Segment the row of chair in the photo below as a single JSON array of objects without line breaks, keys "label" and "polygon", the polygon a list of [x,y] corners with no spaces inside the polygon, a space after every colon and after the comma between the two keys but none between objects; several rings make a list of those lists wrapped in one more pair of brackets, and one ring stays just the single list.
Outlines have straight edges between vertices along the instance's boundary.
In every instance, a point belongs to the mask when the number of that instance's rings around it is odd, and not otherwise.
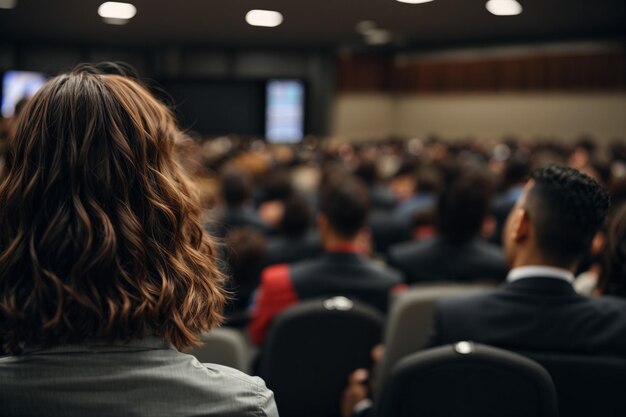
[{"label": "row of chair", "polygon": [[[383,317],[375,310],[358,302],[340,297],[303,302],[287,310],[275,319],[259,357],[257,372],[275,393],[282,417],[337,417],[341,393],[346,384],[348,374],[356,368],[371,368],[370,350],[383,340],[387,348],[376,374],[376,401],[379,416],[448,416],[457,414],[453,410],[463,410],[466,415],[551,416],[538,405],[550,403],[536,389],[545,389],[547,382],[537,385],[529,376],[512,377],[515,372],[505,367],[506,358],[513,358],[515,370],[531,361],[513,353],[471,344],[462,345],[473,354],[460,355],[458,346],[420,352],[431,335],[433,306],[441,298],[485,290],[485,285],[430,285],[412,289],[398,296],[392,305],[383,338]],[[521,352],[527,358],[536,359],[554,378],[561,416],[626,416],[626,402],[620,404],[619,389],[626,385],[626,361],[605,358],[575,357]],[[243,335],[231,329],[218,329],[209,335],[204,348],[193,352],[200,361],[221,363],[246,371],[250,370],[249,356]],[[481,401],[491,402],[492,409],[501,411],[490,414],[483,413]],[[516,400],[537,405],[535,412],[518,405]],[[495,356],[491,368],[481,365],[487,356]],[[431,363],[428,369],[438,369],[439,377],[417,364]],[[542,368],[534,362],[529,368]],[[405,414],[392,407],[401,407]],[[518,398],[511,393],[522,393]],[[535,383],[534,391],[528,387]],[[439,368],[431,367],[433,361]],[[415,381],[408,384],[406,378]]]}]

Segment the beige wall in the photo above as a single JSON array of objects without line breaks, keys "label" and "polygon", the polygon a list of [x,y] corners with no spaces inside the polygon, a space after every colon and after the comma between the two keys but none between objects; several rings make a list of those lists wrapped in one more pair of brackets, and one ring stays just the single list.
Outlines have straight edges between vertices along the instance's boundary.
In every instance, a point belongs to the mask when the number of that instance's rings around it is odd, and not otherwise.
[{"label": "beige wall", "polygon": [[436,134],[446,138],[473,136],[490,139],[497,139],[510,134],[524,138],[551,135],[566,139],[575,138],[582,134],[591,134],[603,141],[618,137],[626,139],[626,92],[620,93],[573,93],[519,94],[511,93],[489,94],[430,95],[344,94],[338,96],[333,107],[331,135],[351,139],[362,139],[397,134],[406,136]]}]

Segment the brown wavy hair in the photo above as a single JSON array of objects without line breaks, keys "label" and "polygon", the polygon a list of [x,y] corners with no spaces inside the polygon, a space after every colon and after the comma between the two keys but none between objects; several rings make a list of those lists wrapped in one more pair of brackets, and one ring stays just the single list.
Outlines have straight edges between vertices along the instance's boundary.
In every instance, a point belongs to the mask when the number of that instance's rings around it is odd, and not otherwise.
[{"label": "brown wavy hair", "polygon": [[124,341],[151,334],[162,337],[180,349],[200,343],[198,335],[221,322],[225,297],[223,289],[224,279],[217,266],[214,245],[200,224],[200,208],[189,182],[174,159],[174,147],[181,134],[170,111],[138,83],[120,76],[75,71],[50,80],[31,100],[20,116],[15,135],[9,143],[6,175],[0,186],[0,342],[7,353],[19,353],[24,346],[42,347],[87,341]]}]

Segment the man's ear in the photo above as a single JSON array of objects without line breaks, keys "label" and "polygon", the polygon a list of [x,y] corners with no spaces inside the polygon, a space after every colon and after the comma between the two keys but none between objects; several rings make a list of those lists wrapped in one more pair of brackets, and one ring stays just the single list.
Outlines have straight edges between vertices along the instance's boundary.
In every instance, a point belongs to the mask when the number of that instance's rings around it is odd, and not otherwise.
[{"label": "man's ear", "polygon": [[513,240],[517,242],[524,241],[530,237],[531,229],[531,224],[528,211],[523,208],[517,208],[513,220],[513,224],[511,233],[513,234]]}]

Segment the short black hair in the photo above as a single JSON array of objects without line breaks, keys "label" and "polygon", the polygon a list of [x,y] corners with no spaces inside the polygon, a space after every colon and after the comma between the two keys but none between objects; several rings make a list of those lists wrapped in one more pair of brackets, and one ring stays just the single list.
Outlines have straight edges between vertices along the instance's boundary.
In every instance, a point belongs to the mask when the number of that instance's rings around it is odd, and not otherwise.
[{"label": "short black hair", "polygon": [[439,196],[436,214],[437,231],[447,240],[454,242],[465,242],[474,238],[479,234],[484,220],[488,213],[494,188],[493,183],[486,173],[479,171],[467,171],[459,174],[451,183],[444,187]]},{"label": "short black hair", "polygon": [[252,195],[252,185],[249,176],[244,172],[239,170],[227,168],[222,174],[221,179],[221,188],[223,197],[228,207],[241,207]]},{"label": "short black hair", "polygon": [[368,190],[365,184],[360,180],[350,176],[346,176],[330,182],[321,189],[320,195],[319,210],[322,214],[326,215],[331,226],[335,232],[344,237],[349,238],[354,237],[366,224],[368,220],[370,208],[370,203]]},{"label": "short black hair", "polygon": [[531,175],[534,184],[528,193],[526,207],[537,237],[537,244],[539,248],[547,258],[564,265],[579,261],[587,252],[593,238],[605,220],[610,204],[608,193],[598,182],[589,176],[573,168],[552,165],[535,170]]},{"label": "short black hair", "polygon": [[362,180],[370,187],[374,186],[378,178],[378,168],[375,162],[369,159],[364,159],[360,161],[360,162],[354,172],[354,175]]},{"label": "short black hair", "polygon": [[309,229],[311,224],[312,216],[311,210],[306,200],[302,197],[298,195],[293,195],[284,201],[284,212],[280,224],[280,231],[286,235],[291,236],[300,236],[306,233]]}]

